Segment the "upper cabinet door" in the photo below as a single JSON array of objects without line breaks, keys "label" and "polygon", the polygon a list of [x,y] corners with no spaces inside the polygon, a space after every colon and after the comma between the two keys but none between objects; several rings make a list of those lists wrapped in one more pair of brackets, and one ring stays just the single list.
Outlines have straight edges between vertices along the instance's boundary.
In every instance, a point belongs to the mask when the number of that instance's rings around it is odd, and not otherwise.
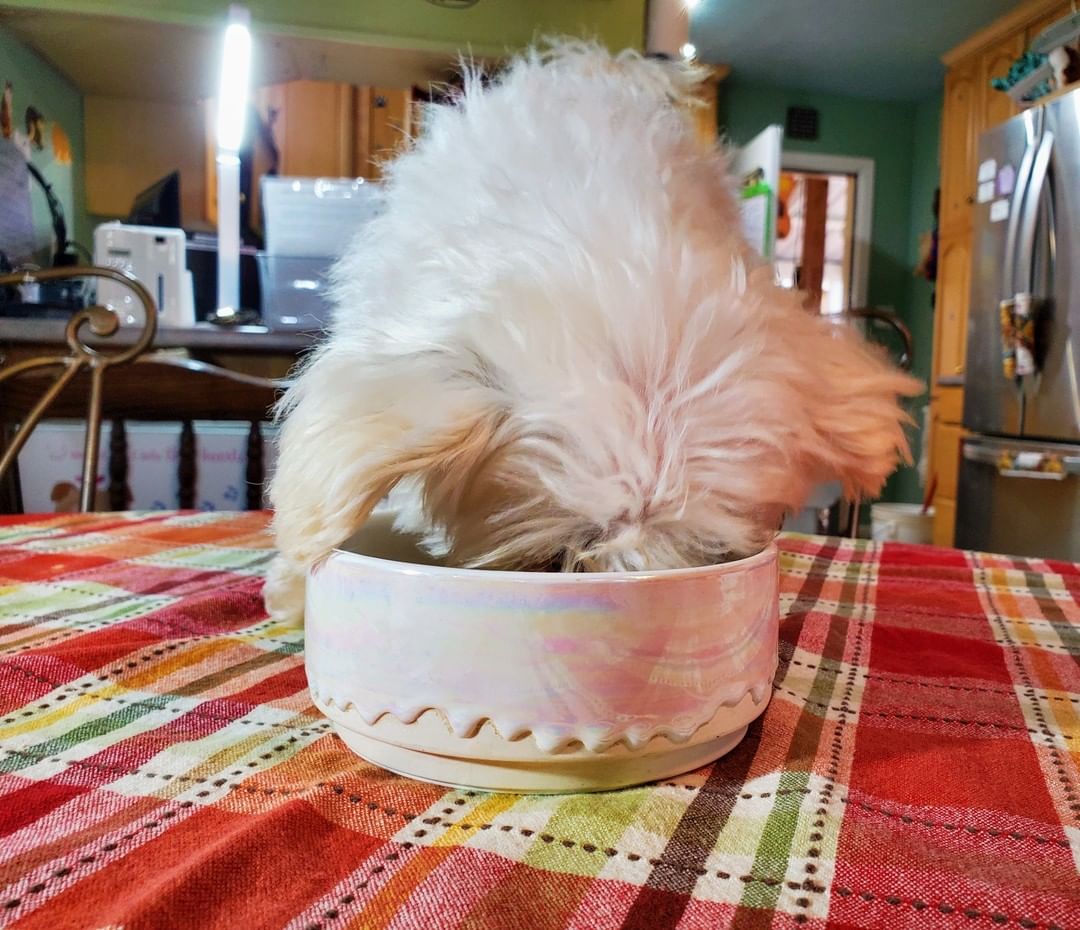
[{"label": "upper cabinet door", "polygon": [[1004,38],[980,54],[978,64],[979,78],[979,91],[982,100],[980,125],[976,126],[976,136],[985,129],[998,125],[1016,114],[1019,111],[1007,93],[996,90],[989,85],[992,78],[1005,76],[1011,66],[1024,52],[1026,45],[1024,33],[1020,31]]},{"label": "upper cabinet door", "polygon": [[978,62],[969,59],[959,63],[950,69],[946,77],[944,105],[942,120],[940,225],[943,232],[968,228],[971,221],[971,206],[974,202],[976,177],[974,167],[976,128],[976,114]]},{"label": "upper cabinet door", "polygon": [[346,177],[352,174],[354,157],[353,148],[354,139],[353,126],[354,88],[349,84],[301,80],[266,88],[263,95],[267,105],[279,107],[270,126],[280,154],[279,173],[284,176],[315,177]]},{"label": "upper cabinet door", "polygon": [[405,149],[419,128],[414,122],[417,111],[410,89],[400,89],[377,87],[359,87],[356,96],[355,136],[353,174],[372,180],[378,180],[382,177],[383,165]]}]

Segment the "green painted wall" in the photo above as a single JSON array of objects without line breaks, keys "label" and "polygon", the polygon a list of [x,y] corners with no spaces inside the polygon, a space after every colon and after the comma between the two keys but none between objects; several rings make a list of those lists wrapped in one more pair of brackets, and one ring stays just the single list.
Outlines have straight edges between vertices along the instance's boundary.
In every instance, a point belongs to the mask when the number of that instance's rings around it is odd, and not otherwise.
[{"label": "green painted wall", "polygon": [[[31,104],[44,114],[46,121],[46,150],[32,152],[32,159],[53,187],[63,207],[68,224],[69,236],[90,248],[90,228],[84,207],[84,129],[82,96],[63,76],[0,27],[0,89],[9,81],[13,88],[15,125],[22,128],[26,107]],[[67,134],[72,149],[72,163],[70,169],[56,163],[51,148],[51,124],[57,121]],[[37,184],[31,188],[35,223],[44,244],[50,240],[51,228],[46,201]]]},{"label": "green painted wall", "polygon": [[[905,102],[883,102],[741,82],[735,77],[723,86],[719,113],[720,131],[735,144],[746,142],[769,123],[784,124],[787,107],[795,105],[811,106],[819,111],[819,138],[812,143],[784,140],[789,150],[870,158],[875,162],[874,207],[868,293],[869,304],[892,307],[911,329],[914,337],[914,368],[924,381],[929,372],[932,347],[931,285],[912,275],[918,259],[918,234],[930,227],[932,194],[937,182],[938,124],[941,96],[919,105]],[[882,496],[888,500],[921,500],[917,470],[903,467],[890,480]],[[913,414],[920,425],[925,396],[912,405]],[[913,451],[917,461],[921,430],[915,430]]]},{"label": "green painted wall", "polygon": [[[933,198],[940,176],[939,155],[940,125],[944,95],[940,93],[916,105],[913,138],[914,142],[910,194],[911,214],[908,249],[908,262],[913,272],[920,259],[920,237],[931,230],[933,225]],[[913,371],[928,385],[931,371],[933,332],[933,283],[911,273],[909,280],[909,291],[904,318],[911,331],[916,348]],[[915,502],[922,499],[922,489],[915,469],[901,469],[894,477],[887,489],[890,500]],[[920,431],[914,451],[918,458],[924,437]],[[928,399],[925,395],[921,400],[919,414],[921,427],[922,410]]]},{"label": "green painted wall", "polygon": [[[526,44],[544,33],[572,34],[598,38],[613,48],[644,46],[645,0],[485,0],[466,10],[448,9],[420,0],[246,0],[256,26],[275,32],[322,37],[345,37],[382,46],[456,50],[469,46],[478,54],[498,55]],[[229,5],[227,0],[22,0],[12,0],[7,6],[119,16],[169,23],[200,24],[221,20]]]},{"label": "green painted wall", "polygon": [[908,297],[910,195],[915,107],[906,103],[880,102],[742,83],[736,78],[723,86],[720,108],[720,130],[735,144],[744,143],[770,123],[784,124],[787,107],[804,104],[819,111],[819,139],[811,143],[785,140],[787,150],[870,158],[875,161],[874,208],[868,298],[873,305],[889,305],[901,311]]}]

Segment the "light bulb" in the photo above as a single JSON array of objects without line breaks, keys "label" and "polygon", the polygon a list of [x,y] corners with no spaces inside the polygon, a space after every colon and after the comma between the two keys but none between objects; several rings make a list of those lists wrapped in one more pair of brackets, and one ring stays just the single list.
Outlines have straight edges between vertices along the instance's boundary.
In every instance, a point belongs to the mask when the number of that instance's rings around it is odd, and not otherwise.
[{"label": "light bulb", "polygon": [[683,58],[687,60],[691,60],[695,58],[697,51],[696,47],[693,43],[687,42],[682,45],[680,51]]}]

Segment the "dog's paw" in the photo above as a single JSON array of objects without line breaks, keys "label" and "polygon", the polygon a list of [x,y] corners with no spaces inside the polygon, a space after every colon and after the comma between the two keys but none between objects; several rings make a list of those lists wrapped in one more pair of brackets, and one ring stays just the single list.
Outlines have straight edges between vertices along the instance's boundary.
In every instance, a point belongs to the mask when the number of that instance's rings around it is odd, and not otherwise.
[{"label": "dog's paw", "polygon": [[302,624],[305,604],[305,574],[294,564],[279,555],[271,565],[266,579],[263,591],[264,600],[268,615],[272,620]]}]

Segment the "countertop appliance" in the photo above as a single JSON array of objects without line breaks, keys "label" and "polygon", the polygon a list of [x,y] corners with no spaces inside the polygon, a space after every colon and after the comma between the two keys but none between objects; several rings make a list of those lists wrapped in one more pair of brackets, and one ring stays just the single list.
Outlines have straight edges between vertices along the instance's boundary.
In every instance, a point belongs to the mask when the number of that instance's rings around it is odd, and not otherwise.
[{"label": "countertop appliance", "polygon": [[969,434],[963,441],[958,490],[956,543],[958,547],[1018,555],[1080,561],[1080,91],[1074,91],[1037,106],[984,133],[979,142],[963,422]]}]

